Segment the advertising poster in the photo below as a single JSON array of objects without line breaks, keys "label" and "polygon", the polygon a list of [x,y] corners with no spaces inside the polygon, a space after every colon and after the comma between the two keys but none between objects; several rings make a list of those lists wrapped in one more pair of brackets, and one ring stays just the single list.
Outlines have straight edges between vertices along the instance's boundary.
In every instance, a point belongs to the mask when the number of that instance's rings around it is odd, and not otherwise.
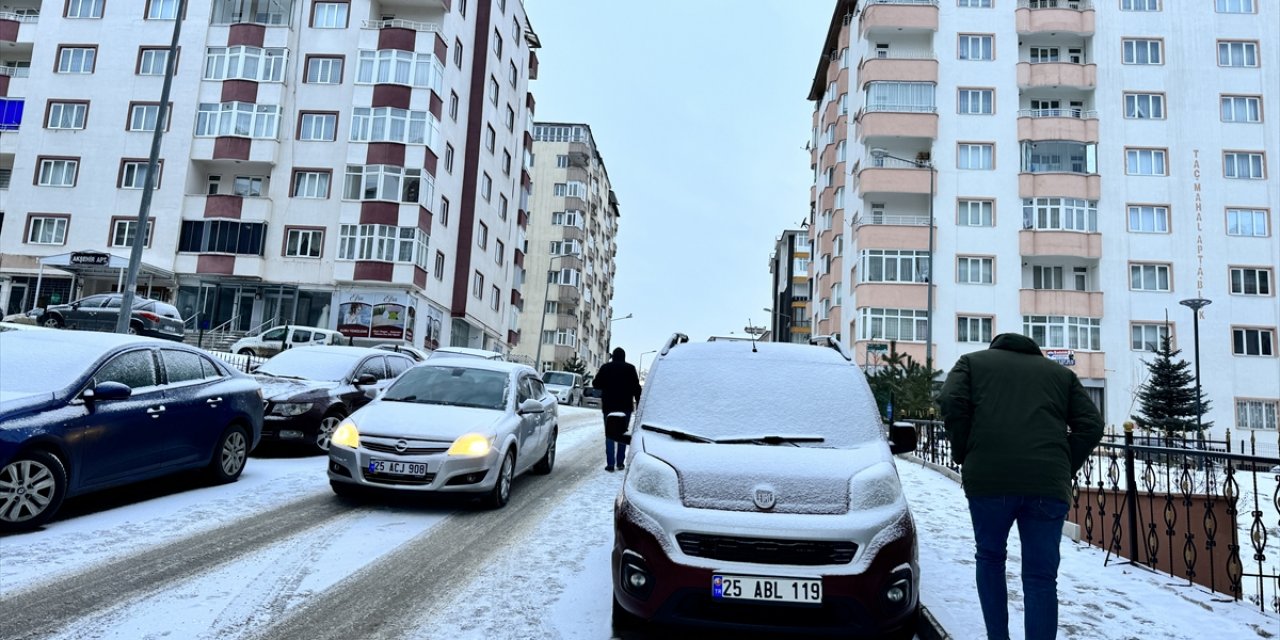
[{"label": "advertising poster", "polygon": [[339,292],[337,330],[347,337],[413,341],[413,324],[416,320],[415,299],[408,293],[365,290],[347,290]]}]

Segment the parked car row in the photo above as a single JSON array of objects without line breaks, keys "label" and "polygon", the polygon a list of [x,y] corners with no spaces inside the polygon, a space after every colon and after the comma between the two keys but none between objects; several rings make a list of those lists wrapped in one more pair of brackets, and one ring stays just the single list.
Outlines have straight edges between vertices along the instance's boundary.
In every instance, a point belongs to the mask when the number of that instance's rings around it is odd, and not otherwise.
[{"label": "parked car row", "polygon": [[[115,332],[123,302],[123,295],[119,293],[108,293],[89,296],[66,304],[53,305],[30,312],[41,326],[52,328],[65,328],[92,331]],[[176,307],[167,303],[142,297],[134,297],[132,305],[132,312],[128,327],[128,333],[177,341],[182,341],[185,331],[184,321]]]}]

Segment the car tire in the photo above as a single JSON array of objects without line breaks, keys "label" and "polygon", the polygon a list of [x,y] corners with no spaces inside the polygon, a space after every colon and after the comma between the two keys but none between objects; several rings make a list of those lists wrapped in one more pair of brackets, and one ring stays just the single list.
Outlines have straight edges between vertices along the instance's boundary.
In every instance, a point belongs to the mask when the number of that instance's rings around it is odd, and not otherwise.
[{"label": "car tire", "polygon": [[315,438],[311,445],[314,451],[318,453],[324,454],[328,452],[330,443],[333,433],[341,422],[347,417],[347,413],[340,408],[333,408],[321,420],[316,432]]},{"label": "car tire", "polygon": [[534,472],[541,475],[546,475],[551,473],[554,467],[556,451],[556,442],[558,434],[558,428],[553,427],[547,449],[542,459],[537,462],[533,468]]},{"label": "car tire", "polygon": [[65,324],[62,318],[56,315],[46,315],[40,318],[40,325],[49,328],[57,328],[59,329],[64,328]]},{"label": "car tire", "polygon": [[489,509],[499,509],[505,506],[509,500],[511,486],[514,478],[515,456],[513,451],[508,450],[501,463],[498,470],[498,478],[493,487],[483,500],[484,506]]},{"label": "car tire", "polygon": [[332,490],[337,497],[344,500],[355,500],[363,497],[364,493],[359,486],[353,485],[348,483],[335,481],[330,480],[330,485]]},{"label": "car tire", "polygon": [[0,489],[0,532],[13,532],[35,529],[52,519],[66,496],[67,488],[67,474],[65,466],[59,458],[45,451],[33,450],[18,455],[8,464],[0,469],[0,482],[5,488]]},{"label": "car tire", "polygon": [[251,357],[256,357],[257,354],[251,349],[247,348],[242,348],[236,353],[239,355]]},{"label": "car tire", "polygon": [[619,602],[615,593],[612,599],[612,624],[615,630],[624,629],[635,629],[643,626],[644,620],[626,610]]},{"label": "car tire", "polygon": [[208,475],[214,484],[227,484],[237,480],[246,466],[250,445],[249,439],[245,428],[238,424],[232,424],[227,427],[218,440],[213,452],[212,458],[208,468]]},{"label": "car tire", "polygon": [[135,322],[131,322],[128,327],[127,332],[130,335],[141,335],[142,331],[142,327],[140,323]]}]

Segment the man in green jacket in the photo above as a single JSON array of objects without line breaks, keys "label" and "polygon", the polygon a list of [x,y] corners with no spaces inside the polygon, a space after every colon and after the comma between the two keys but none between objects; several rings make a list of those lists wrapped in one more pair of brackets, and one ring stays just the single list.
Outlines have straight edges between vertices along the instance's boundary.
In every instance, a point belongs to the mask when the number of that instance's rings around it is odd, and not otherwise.
[{"label": "man in green jacket", "polygon": [[1024,335],[1007,333],[996,336],[987,350],[962,356],[948,374],[939,398],[954,461],[962,466],[962,482],[969,504],[976,546],[976,582],[988,640],[1009,640],[1005,563],[1008,532],[1016,521],[1022,548],[1025,639],[1031,640],[1055,639],[1058,607],[1056,585],[1062,529],[1071,498],[1071,479],[1103,436],[1102,418],[1073,371],[1043,356],[1036,343]]}]

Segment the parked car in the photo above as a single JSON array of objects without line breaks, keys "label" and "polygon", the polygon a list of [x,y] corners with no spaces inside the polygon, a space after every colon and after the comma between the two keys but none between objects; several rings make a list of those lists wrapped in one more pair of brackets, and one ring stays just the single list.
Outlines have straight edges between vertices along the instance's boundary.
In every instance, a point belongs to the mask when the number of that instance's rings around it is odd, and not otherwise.
[{"label": "parked car", "polygon": [[582,406],[589,408],[601,409],[602,404],[602,398],[603,390],[588,386],[583,390],[582,401]]},{"label": "parked car", "polygon": [[431,361],[411,369],[393,383],[377,400],[348,417],[338,428],[329,451],[329,480],[336,495],[351,497],[367,490],[461,493],[477,494],[489,508],[500,508],[508,502],[512,480],[523,472],[550,473],[554,465],[558,430],[557,404],[532,367],[515,363],[471,359]]},{"label": "parked car", "polygon": [[371,401],[375,394],[416,363],[407,356],[370,348],[338,346],[295,347],[271,358],[255,370],[254,374],[261,384],[267,402],[263,432],[264,441],[304,442],[318,453],[327,452],[334,429],[352,412]]},{"label": "parked car", "polygon": [[233,343],[229,350],[233,353],[243,355],[268,357],[284,351],[286,343],[291,348],[303,346],[336,345],[346,343],[346,338],[337,331],[305,326],[283,326],[274,328],[257,335],[244,337]]},{"label": "parked car", "polygon": [[385,343],[372,346],[372,348],[404,354],[419,362],[425,361],[430,356],[430,352],[408,345],[397,343]]},{"label": "parked car", "polygon": [[233,482],[242,474],[249,453],[259,441],[263,420],[261,388],[253,379],[187,345],[136,336],[59,331],[13,331],[0,333],[0,474],[0,532],[37,528],[54,517],[64,498],[190,469],[204,468],[213,483]]},{"label": "parked car", "polygon": [[883,638],[913,638],[918,609],[919,575],[915,529],[891,454],[915,449],[914,428],[894,428],[890,446],[865,377],[844,348],[782,343],[719,341],[691,344],[679,333],[668,342],[651,369],[633,424],[632,449],[615,509],[615,542],[612,558],[615,624],[649,620],[787,637],[800,633]]},{"label": "parked car", "polygon": [[545,371],[542,375],[542,380],[547,388],[556,398],[559,403],[571,406],[581,406],[583,398],[584,383],[582,374],[568,371]]},{"label": "parked car", "polygon": [[[108,293],[89,296],[66,304],[53,305],[36,312],[39,324],[51,328],[65,328],[92,331],[115,332],[124,295],[117,293]],[[176,307],[166,303],[142,297],[134,297],[132,314],[128,333],[177,341],[182,341],[185,331],[184,322]]]},{"label": "parked car", "polygon": [[446,357],[454,358],[458,357],[477,358],[492,360],[505,360],[505,356],[497,352],[479,349],[462,347],[443,347],[433,350],[429,358]]}]

